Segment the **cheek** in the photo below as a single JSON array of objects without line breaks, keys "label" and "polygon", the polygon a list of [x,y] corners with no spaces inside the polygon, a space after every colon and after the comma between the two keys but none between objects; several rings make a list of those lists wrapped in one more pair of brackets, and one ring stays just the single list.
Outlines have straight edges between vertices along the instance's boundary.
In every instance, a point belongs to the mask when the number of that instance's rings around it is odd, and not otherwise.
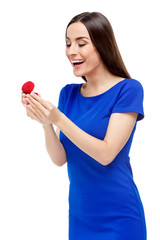
[{"label": "cheek", "polygon": [[69,56],[69,49],[67,47],[65,50],[66,57],[69,59],[70,59]]},{"label": "cheek", "polygon": [[66,48],[65,53],[68,58],[68,50]]},{"label": "cheek", "polygon": [[93,47],[91,48],[90,48],[86,51],[86,55],[88,59],[89,60],[93,63],[96,63],[100,61],[99,55],[98,54]]},{"label": "cheek", "polygon": [[100,59],[95,52],[92,51],[90,54],[89,59],[90,62],[93,66],[98,65],[99,65],[100,61]]}]

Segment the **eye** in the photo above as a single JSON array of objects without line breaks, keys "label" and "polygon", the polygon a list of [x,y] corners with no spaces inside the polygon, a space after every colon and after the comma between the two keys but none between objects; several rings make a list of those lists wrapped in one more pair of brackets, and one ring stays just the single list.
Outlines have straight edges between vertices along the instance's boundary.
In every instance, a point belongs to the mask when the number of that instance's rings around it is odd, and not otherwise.
[{"label": "eye", "polygon": [[71,45],[72,44],[65,44],[67,45],[65,46],[69,48]]},{"label": "eye", "polygon": [[82,47],[86,45],[85,43],[81,44],[77,44],[80,46],[78,47]]}]

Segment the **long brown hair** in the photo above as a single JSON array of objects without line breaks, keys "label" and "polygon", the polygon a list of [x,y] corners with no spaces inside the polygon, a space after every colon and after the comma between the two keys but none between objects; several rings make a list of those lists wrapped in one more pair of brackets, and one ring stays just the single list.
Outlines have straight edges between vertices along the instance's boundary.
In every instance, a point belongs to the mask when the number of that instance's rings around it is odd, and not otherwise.
[{"label": "long brown hair", "polygon": [[[67,34],[67,28],[73,23],[80,22],[84,24],[87,29],[90,36],[92,42],[99,54],[104,64],[110,72],[114,74],[115,75],[126,78],[131,78],[131,77],[128,72],[123,61],[117,45],[113,30],[111,25],[108,19],[102,14],[98,12],[86,12],[79,14],[72,18],[68,25],[67,24],[66,32]],[[83,75],[82,78],[86,81],[87,81],[85,77]]]}]

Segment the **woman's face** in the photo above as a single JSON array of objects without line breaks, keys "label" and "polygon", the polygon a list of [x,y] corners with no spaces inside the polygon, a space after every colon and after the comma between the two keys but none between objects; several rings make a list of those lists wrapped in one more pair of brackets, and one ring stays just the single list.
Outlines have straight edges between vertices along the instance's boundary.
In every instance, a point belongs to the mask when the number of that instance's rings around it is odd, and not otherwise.
[{"label": "woman's face", "polygon": [[85,25],[80,22],[77,22],[70,25],[67,30],[66,39],[66,54],[73,67],[73,71],[75,76],[79,77],[81,76],[85,76],[86,78],[95,74],[95,71],[99,68],[102,63],[98,53],[93,44],[90,38],[89,34]]}]

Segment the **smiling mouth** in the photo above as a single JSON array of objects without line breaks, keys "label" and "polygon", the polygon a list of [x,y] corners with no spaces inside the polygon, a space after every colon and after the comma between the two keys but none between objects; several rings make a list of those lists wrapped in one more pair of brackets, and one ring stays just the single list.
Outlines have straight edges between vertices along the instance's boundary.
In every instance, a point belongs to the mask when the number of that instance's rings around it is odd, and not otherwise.
[{"label": "smiling mouth", "polygon": [[74,60],[76,61],[71,61],[71,63],[75,66],[76,66],[80,65],[84,63],[84,60]]}]

